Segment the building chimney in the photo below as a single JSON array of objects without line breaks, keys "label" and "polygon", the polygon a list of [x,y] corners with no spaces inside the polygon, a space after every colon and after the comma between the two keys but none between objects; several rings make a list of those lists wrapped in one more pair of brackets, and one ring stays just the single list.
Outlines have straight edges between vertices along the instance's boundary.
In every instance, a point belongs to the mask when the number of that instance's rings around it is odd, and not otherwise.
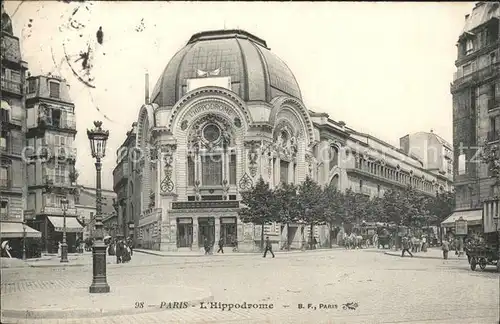
[{"label": "building chimney", "polygon": [[148,72],[146,72],[145,77],[145,103],[146,105],[150,103],[149,92],[149,76]]}]

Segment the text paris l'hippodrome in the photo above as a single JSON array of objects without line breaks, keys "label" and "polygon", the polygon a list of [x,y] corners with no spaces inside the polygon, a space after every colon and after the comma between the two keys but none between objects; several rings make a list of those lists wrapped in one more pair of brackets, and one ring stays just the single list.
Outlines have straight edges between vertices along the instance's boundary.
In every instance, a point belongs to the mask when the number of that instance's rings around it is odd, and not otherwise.
[{"label": "text paris l'hippodrome", "polygon": [[[223,311],[230,311],[234,309],[275,309],[275,305],[272,303],[249,303],[245,302],[241,303],[206,302],[205,302],[199,302],[199,309],[217,309]],[[311,303],[301,303],[294,305],[297,309],[312,310],[333,309],[354,310],[359,307],[357,302],[350,302],[342,304],[324,303],[313,304]],[[162,309],[184,309],[197,306],[197,304],[191,304],[188,302],[167,302],[163,301],[158,305],[147,305],[147,307],[158,307]],[[135,302],[135,308],[143,308],[146,306],[144,302]],[[282,308],[289,308],[294,306],[287,305],[283,305]]]}]

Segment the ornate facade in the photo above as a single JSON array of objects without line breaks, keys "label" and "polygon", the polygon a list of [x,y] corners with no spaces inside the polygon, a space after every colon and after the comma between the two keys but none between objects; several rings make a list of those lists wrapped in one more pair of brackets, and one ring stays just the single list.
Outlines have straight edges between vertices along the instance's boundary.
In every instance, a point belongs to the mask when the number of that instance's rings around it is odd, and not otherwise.
[{"label": "ornate facade", "polygon": [[[325,114],[310,112],[302,101],[298,84],[289,68],[268,49],[265,41],[244,31],[236,30],[197,33],[170,61],[155,87],[149,100],[140,109],[137,124],[137,151],[140,156],[136,158],[138,173],[133,191],[139,202],[135,234],[138,246],[162,250],[197,249],[203,246],[205,240],[216,242],[223,237],[227,246],[237,242],[240,250],[254,250],[261,229],[251,224],[243,224],[237,216],[242,191],[248,190],[261,177],[274,188],[282,182],[301,183],[308,175],[322,185],[334,182],[341,189],[352,187],[352,177],[360,177],[368,182],[380,182],[388,186],[392,185],[400,171],[394,170],[394,179],[371,174],[363,168],[361,173],[352,172],[358,164],[352,157],[367,150],[385,154],[392,150],[399,153],[387,163],[396,166],[392,159],[398,159],[405,170],[413,168],[421,179],[427,179],[429,186],[421,189],[431,195],[437,188],[433,175],[425,171],[421,162],[378,140],[372,145],[363,144],[360,134],[331,119]],[[289,234],[281,224],[266,225],[265,232],[281,248],[285,242],[299,249],[309,230],[299,225],[291,226]],[[323,244],[330,234],[318,227],[315,234]],[[385,151],[375,146],[385,146]]]}]

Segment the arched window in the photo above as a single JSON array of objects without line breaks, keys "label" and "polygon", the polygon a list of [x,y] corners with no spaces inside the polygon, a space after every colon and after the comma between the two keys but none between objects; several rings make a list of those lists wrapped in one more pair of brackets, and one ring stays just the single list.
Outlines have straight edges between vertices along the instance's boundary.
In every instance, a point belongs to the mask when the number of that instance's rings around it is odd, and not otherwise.
[{"label": "arched window", "polygon": [[335,146],[330,146],[329,155],[329,161],[330,161],[329,166],[330,170],[334,169],[332,168],[338,165],[338,159],[339,155],[338,148]]}]

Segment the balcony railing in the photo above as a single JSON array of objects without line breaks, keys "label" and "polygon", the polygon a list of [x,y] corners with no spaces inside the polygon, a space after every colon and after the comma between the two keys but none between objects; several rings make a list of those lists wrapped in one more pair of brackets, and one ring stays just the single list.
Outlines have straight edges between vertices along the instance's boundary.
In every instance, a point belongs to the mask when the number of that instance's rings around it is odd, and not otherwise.
[{"label": "balcony railing", "polygon": [[173,202],[172,205],[172,209],[191,209],[212,208],[240,208],[239,201],[185,201],[183,202]]},{"label": "balcony railing", "polygon": [[454,75],[453,82],[451,87],[452,91],[458,88],[462,85],[471,81],[483,80],[493,76],[498,75],[499,71],[500,62],[496,62],[478,70],[471,70],[471,72],[465,75],[464,75],[463,71],[459,73],[460,72],[455,72]]},{"label": "balcony railing", "polygon": [[[64,214],[63,210],[61,206],[53,205],[46,205],[41,209],[41,213],[53,215],[62,215]],[[76,215],[77,213],[77,209],[73,207],[69,207],[66,211],[66,215]]]},{"label": "balcony railing", "polygon": [[21,82],[17,82],[3,77],[1,79],[1,89],[4,90],[18,94],[22,94],[22,84]]},{"label": "balcony railing", "polygon": [[489,131],[487,135],[488,141],[489,142],[491,142],[498,141],[500,137],[500,135],[498,131]]},{"label": "balcony railing", "polygon": [[491,110],[499,107],[500,105],[500,100],[495,98],[492,98],[488,99],[488,110]]},{"label": "balcony railing", "polygon": [[43,118],[39,117],[41,118],[38,118],[38,122],[39,126],[47,126],[64,129],[70,129],[75,130],[76,128],[76,122],[73,118],[61,119],[52,119],[51,117],[47,117]]}]

